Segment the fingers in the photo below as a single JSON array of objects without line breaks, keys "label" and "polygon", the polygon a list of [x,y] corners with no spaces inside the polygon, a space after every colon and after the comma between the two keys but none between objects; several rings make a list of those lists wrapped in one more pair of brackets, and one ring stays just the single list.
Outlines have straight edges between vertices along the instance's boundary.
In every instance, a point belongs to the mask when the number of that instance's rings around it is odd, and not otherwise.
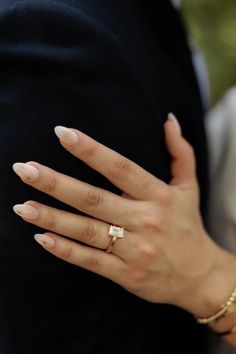
[{"label": "fingers", "polygon": [[31,162],[26,164],[18,163],[14,164],[13,167],[16,173],[21,177],[22,181],[43,192],[89,215],[101,220],[111,223],[124,226],[128,229],[132,226],[134,218],[132,216],[135,206],[136,201],[131,201],[104,190],[59,173],[49,168],[35,162]]},{"label": "fingers", "polygon": [[[70,238],[90,246],[104,250],[107,250],[111,242],[111,238],[108,234],[109,228],[108,224],[96,219],[74,214],[38,203],[34,201],[29,201],[23,204],[14,205],[14,212],[26,221],[39,227]],[[121,243],[118,239],[114,246],[112,253],[125,259],[127,253],[127,249],[132,249],[131,245],[130,245],[132,237],[130,233],[125,229],[125,236]]]},{"label": "fingers", "polygon": [[25,220],[39,227],[53,232],[68,237],[97,248],[106,249],[108,248],[110,239],[108,235],[108,224],[98,220],[70,213],[38,203],[33,201],[29,201],[21,205],[14,206],[14,211]]},{"label": "fingers", "polygon": [[168,118],[169,118],[166,122],[164,126],[166,142],[169,151],[172,157],[172,161],[171,165],[172,175],[173,178],[171,182],[172,185],[177,184],[181,184],[186,182],[195,180],[195,158],[192,146],[185,140],[181,134],[181,129],[179,124],[177,120],[173,114],[169,114]]},{"label": "fingers", "polygon": [[55,256],[65,261],[80,267],[98,274],[107,278],[121,285],[122,285],[124,276],[127,267],[124,261],[112,254],[107,254],[106,252],[85,246],[77,244],[76,242],[72,241],[51,233],[47,233],[45,234],[39,234],[35,235],[35,240],[46,250]]},{"label": "fingers", "polygon": [[109,179],[110,181],[124,192],[136,199],[143,200],[147,200],[153,197],[153,191],[156,193],[157,186],[164,186],[163,182],[159,180],[139,166],[121,155],[94,140],[81,132],[63,127],[56,127],[55,132],[63,146],[66,150]]}]

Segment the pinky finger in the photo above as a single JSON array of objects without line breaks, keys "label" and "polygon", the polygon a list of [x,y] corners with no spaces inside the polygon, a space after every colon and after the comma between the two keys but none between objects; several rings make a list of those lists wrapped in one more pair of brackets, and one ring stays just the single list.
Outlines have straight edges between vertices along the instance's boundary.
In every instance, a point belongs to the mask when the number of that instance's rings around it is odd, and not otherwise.
[{"label": "pinky finger", "polygon": [[98,274],[111,280],[121,285],[124,281],[124,279],[126,272],[126,263],[122,260],[113,254],[90,247],[82,245],[70,240],[52,233],[46,233],[44,234],[36,234],[34,237],[37,242],[46,250],[55,256],[67,262],[75,265]]}]

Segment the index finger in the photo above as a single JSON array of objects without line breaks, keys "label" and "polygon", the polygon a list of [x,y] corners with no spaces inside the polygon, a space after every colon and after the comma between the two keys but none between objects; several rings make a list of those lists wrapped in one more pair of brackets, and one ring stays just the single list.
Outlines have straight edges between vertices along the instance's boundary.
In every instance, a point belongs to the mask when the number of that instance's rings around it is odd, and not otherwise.
[{"label": "index finger", "polygon": [[132,161],[109,148],[96,141],[87,135],[77,130],[63,127],[58,125],[55,129],[55,133],[59,139],[64,148],[72,154],[84,162],[89,166],[103,175],[108,179],[116,186],[124,192],[136,199],[143,200],[152,199],[154,195],[157,195],[158,189],[165,186],[166,187],[165,183],[159,180],[154,176]]}]

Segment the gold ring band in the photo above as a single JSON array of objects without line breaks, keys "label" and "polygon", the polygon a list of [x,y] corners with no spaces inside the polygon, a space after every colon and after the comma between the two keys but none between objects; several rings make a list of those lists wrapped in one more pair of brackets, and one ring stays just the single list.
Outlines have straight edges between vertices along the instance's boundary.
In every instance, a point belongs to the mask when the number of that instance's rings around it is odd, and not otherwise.
[{"label": "gold ring band", "polygon": [[113,236],[109,245],[108,249],[105,251],[108,253],[110,253],[112,250],[117,239],[117,237],[115,236]]}]

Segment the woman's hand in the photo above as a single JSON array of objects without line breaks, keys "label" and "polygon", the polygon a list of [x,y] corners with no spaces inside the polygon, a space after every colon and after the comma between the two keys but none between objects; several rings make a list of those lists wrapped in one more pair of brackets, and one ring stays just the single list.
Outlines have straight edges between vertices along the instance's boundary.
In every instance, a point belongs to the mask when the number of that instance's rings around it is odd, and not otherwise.
[{"label": "woman's hand", "polygon": [[[25,183],[87,214],[87,217],[63,211],[32,201],[14,207],[15,212],[28,222],[50,231],[42,235],[36,235],[35,239],[49,252],[62,259],[108,278],[140,297],[149,301],[174,304],[183,308],[198,316],[206,316],[214,312],[229,295],[235,284],[235,276],[227,274],[228,268],[236,267],[234,258],[219,248],[211,241],[203,227],[199,211],[198,187],[195,174],[195,165],[193,149],[181,135],[179,126],[172,114],[164,125],[167,146],[172,157],[171,169],[173,177],[169,186],[136,164],[92,139],[83,133],[73,129],[57,127],[55,131],[65,149],[103,175],[124,192],[121,197],[110,192],[90,185],[55,171],[36,162],[20,163],[14,164],[14,170]],[[105,252],[109,247],[112,238],[108,235],[109,224],[118,225],[125,228],[124,238],[116,240],[111,254]]]}]

